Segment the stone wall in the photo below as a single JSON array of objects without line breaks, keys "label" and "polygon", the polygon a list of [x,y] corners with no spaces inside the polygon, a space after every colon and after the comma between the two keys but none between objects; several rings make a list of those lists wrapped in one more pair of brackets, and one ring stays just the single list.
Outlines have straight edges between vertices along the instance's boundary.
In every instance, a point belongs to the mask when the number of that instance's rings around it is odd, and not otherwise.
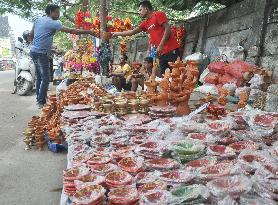
[{"label": "stone wall", "polygon": [[[218,47],[235,47],[239,45],[243,46],[245,49],[245,55],[246,61],[269,69],[273,71],[273,80],[278,83],[278,0],[245,0],[242,2],[238,3],[216,12],[191,19],[185,21],[186,35],[184,57],[195,52],[201,52],[205,53],[212,58],[219,55]],[[146,38],[128,43],[128,49],[129,57],[131,61],[135,60],[140,61],[146,56],[147,45],[148,41]],[[119,53],[118,49],[115,50],[115,60],[117,60]]]}]

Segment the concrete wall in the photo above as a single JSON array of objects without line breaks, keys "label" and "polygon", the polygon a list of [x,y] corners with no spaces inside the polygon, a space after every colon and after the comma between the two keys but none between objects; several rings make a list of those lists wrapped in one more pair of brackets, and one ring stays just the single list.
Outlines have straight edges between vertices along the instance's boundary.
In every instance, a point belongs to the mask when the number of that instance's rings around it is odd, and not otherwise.
[{"label": "concrete wall", "polygon": [[[245,49],[245,53],[246,61],[269,69],[273,71],[273,80],[278,82],[278,0],[243,0],[245,1],[233,5],[214,13],[202,16],[185,21],[186,34],[185,45],[185,50],[184,57],[195,52],[204,52],[212,58],[219,55],[218,47],[234,47],[241,44]],[[146,56],[147,45],[148,39],[143,39],[141,40],[131,41],[128,45],[128,51],[131,62],[135,60],[140,61]],[[118,59],[119,52],[115,51],[115,59]]]}]

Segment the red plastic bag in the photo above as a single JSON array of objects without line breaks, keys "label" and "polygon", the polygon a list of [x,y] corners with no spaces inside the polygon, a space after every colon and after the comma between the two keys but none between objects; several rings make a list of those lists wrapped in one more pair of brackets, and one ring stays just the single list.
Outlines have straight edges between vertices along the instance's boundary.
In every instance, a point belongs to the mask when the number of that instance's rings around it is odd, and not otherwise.
[{"label": "red plastic bag", "polygon": [[210,63],[208,66],[209,71],[212,72],[220,74],[224,74],[225,72],[225,67],[229,64],[222,62],[212,62],[214,63]]},{"label": "red plastic bag", "polygon": [[205,77],[204,82],[208,84],[212,84],[217,85],[218,83],[219,77],[220,76],[216,73],[211,72]]},{"label": "red plastic bag", "polygon": [[219,77],[219,83],[224,84],[222,85],[232,83],[237,83],[237,79],[232,76],[228,74],[225,74]]},{"label": "red plastic bag", "polygon": [[227,73],[238,79],[238,78],[242,78],[244,73],[250,71],[252,67],[253,66],[243,61],[241,61],[237,60],[239,61],[235,61],[231,63],[227,66],[225,68],[226,73]]}]

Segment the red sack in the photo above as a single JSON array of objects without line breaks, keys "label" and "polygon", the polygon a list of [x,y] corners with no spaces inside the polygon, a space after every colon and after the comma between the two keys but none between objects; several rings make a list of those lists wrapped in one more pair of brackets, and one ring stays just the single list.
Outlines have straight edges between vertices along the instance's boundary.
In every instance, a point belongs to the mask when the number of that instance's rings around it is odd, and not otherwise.
[{"label": "red sack", "polygon": [[233,83],[237,83],[237,79],[232,76],[228,74],[225,74],[219,77],[219,83],[220,83],[224,85],[224,84]]},{"label": "red sack", "polygon": [[225,73],[225,69],[224,68],[229,64],[222,62],[212,62],[214,63],[210,63],[208,66],[209,71],[212,72],[220,74],[224,74]]},{"label": "red sack", "polygon": [[242,78],[244,73],[250,71],[252,67],[253,66],[243,61],[237,60],[238,61],[234,61],[231,63],[225,68],[226,72],[236,78]]},{"label": "red sack", "polygon": [[218,83],[219,75],[216,73],[211,72],[204,78],[204,82],[208,84],[212,84],[217,85]]},{"label": "red sack", "polygon": [[226,74],[219,77],[219,84],[223,84],[222,85],[226,84],[235,83],[237,87],[241,86],[242,82],[243,84],[243,79],[242,77],[236,78],[228,74]]}]

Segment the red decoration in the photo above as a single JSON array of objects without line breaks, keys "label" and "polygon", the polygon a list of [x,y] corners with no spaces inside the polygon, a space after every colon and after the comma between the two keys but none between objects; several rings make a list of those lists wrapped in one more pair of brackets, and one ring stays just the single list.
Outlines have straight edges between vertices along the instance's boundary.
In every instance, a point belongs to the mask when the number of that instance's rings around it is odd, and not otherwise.
[{"label": "red decoration", "polygon": [[85,16],[85,14],[80,10],[76,13],[75,20],[75,24],[76,28],[82,28],[84,24]]},{"label": "red decoration", "polygon": [[84,15],[84,19],[83,28],[86,30],[90,30],[92,26],[91,21],[91,15],[89,10],[87,10]]}]

